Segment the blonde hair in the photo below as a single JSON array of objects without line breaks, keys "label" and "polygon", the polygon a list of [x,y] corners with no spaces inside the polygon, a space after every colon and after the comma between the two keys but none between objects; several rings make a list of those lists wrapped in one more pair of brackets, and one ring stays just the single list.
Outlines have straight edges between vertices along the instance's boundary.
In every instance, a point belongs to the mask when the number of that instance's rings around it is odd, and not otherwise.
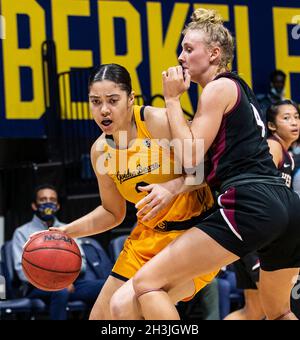
[{"label": "blonde hair", "polygon": [[228,68],[228,65],[232,62],[234,54],[234,40],[231,34],[228,29],[224,26],[223,21],[221,15],[217,11],[200,8],[194,11],[191,17],[191,22],[184,28],[183,34],[186,34],[188,30],[199,30],[204,31],[206,36],[205,43],[209,49],[216,45],[220,47],[222,51],[220,63],[219,68]]}]

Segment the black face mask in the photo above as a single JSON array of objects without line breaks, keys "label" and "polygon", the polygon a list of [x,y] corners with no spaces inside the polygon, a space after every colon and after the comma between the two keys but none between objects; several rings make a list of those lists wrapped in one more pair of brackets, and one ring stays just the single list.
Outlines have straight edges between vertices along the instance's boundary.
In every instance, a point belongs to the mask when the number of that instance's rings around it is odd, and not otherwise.
[{"label": "black face mask", "polygon": [[52,203],[51,202],[47,203],[37,204],[38,211],[37,209],[36,214],[42,221],[46,222],[54,220],[56,212],[58,211],[58,206],[56,203]]}]

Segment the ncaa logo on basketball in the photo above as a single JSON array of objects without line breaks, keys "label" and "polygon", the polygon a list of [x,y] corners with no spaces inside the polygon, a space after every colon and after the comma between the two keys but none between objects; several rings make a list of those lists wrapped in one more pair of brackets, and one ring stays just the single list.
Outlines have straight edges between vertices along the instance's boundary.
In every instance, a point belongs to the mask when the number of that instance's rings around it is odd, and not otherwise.
[{"label": "ncaa logo on basketball", "polygon": [[6,37],[6,22],[4,16],[0,15],[0,39],[5,39]]},{"label": "ncaa logo on basketball", "polygon": [[296,40],[299,40],[300,38],[300,15],[299,15],[292,17],[292,23],[297,25],[292,29],[292,38]]},{"label": "ncaa logo on basketball", "polygon": [[44,236],[44,241],[64,241],[64,242],[72,244],[72,240],[70,238],[63,236],[47,235]]}]

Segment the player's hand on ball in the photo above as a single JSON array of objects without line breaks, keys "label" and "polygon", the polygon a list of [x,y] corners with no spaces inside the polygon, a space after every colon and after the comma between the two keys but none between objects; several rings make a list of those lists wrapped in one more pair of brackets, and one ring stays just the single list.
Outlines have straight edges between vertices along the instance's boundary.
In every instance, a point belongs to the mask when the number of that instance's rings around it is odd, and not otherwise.
[{"label": "player's hand on ball", "polygon": [[66,233],[67,229],[66,230],[66,226],[63,226],[59,227],[51,227],[50,226],[49,231],[56,231],[64,233]]}]

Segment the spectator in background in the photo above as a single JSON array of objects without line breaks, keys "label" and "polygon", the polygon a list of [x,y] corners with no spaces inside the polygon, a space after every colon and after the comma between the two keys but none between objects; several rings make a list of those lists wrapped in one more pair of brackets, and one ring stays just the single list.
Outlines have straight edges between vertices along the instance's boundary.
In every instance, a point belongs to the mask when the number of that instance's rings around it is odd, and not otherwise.
[{"label": "spectator in background", "polygon": [[81,240],[76,240],[80,248],[82,257],[82,267],[80,276],[75,282],[65,289],[54,292],[44,291],[34,287],[29,283],[22,269],[22,257],[23,247],[26,242],[32,233],[44,231],[53,226],[57,227],[63,225],[55,216],[60,207],[58,200],[58,195],[56,189],[51,185],[46,184],[40,186],[35,189],[34,194],[33,201],[31,206],[34,212],[33,219],[29,222],[20,227],[15,230],[12,241],[13,245],[13,252],[14,268],[22,284],[23,295],[29,298],[39,298],[49,304],[49,311],[51,320],[62,320],[67,319],[67,312],[66,308],[69,301],[80,300],[88,304],[92,305],[95,301],[104,283],[105,279],[100,279],[99,276],[87,259],[81,245]]},{"label": "spectator in background", "polygon": [[285,93],[284,91],[286,78],[286,74],[283,71],[279,70],[274,70],[270,75],[270,84],[268,93],[264,94],[259,94],[257,95],[257,99],[259,103],[262,110],[264,116],[262,117],[264,122],[266,123],[266,111],[269,106],[276,103],[276,102],[284,100]]}]

